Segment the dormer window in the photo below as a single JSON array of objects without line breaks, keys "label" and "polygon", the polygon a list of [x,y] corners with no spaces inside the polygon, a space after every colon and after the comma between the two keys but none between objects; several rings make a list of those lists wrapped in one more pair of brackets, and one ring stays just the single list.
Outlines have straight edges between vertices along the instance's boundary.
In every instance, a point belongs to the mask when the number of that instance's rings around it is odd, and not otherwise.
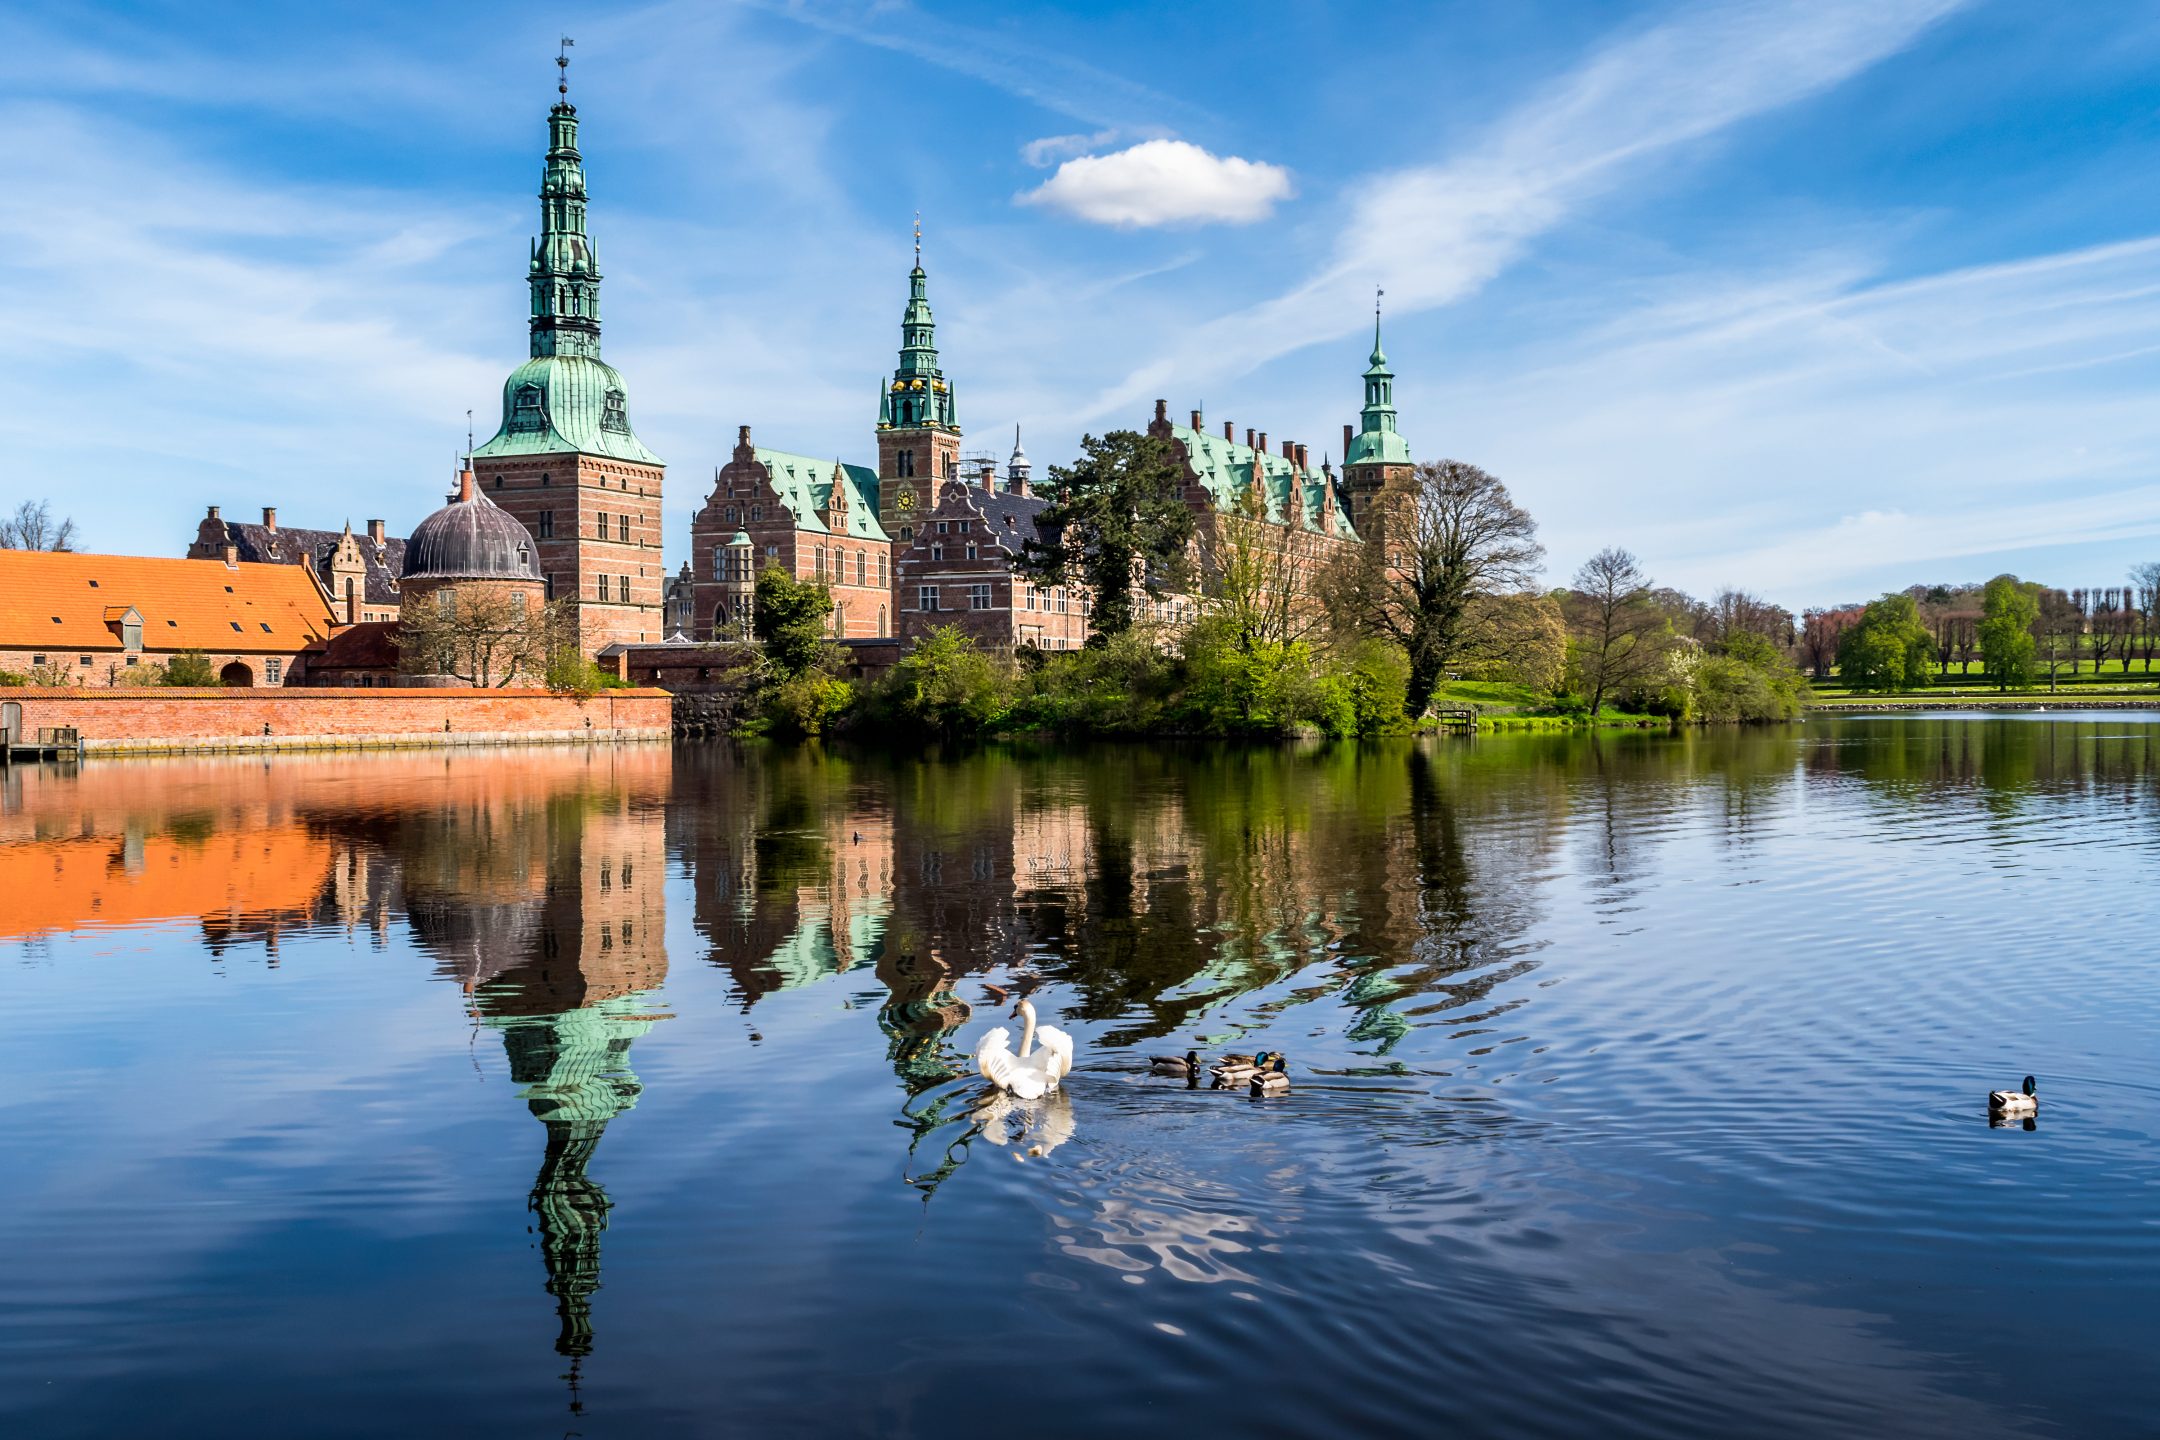
[{"label": "dormer window", "polygon": [[548,428],[542,389],[536,385],[522,385],[516,390],[513,397],[513,405],[508,428],[514,433],[538,433]]},{"label": "dormer window", "polygon": [[611,388],[605,394],[600,426],[604,430],[628,435],[630,429],[626,411],[626,396],[622,390]]}]

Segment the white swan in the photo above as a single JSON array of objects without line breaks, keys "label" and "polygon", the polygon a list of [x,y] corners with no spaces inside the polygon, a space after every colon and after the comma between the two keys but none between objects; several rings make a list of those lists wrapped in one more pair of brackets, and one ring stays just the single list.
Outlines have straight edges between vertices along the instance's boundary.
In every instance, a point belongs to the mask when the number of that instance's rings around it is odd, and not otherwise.
[{"label": "white swan", "polygon": [[[1050,1025],[1038,1028],[1034,1006],[1023,997],[1012,1012],[1026,1021],[1018,1054],[1011,1049],[1011,1032],[1002,1026],[989,1031],[979,1044],[975,1056],[977,1070],[996,1087],[1021,1098],[1036,1098],[1059,1087],[1060,1081],[1072,1068],[1074,1042],[1068,1034]],[[1039,1038],[1041,1049],[1034,1048]]]}]

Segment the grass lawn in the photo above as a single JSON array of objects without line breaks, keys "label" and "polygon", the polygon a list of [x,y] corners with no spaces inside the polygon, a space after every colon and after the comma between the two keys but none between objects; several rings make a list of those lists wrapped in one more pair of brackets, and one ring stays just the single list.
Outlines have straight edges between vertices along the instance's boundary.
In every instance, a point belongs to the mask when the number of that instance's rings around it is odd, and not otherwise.
[{"label": "grass lawn", "polygon": [[[1535,729],[1540,730],[1565,730],[1589,725],[1588,719],[1552,713],[1551,696],[1534,688],[1514,683],[1455,681],[1438,687],[1432,701],[1437,706],[1469,704],[1480,709],[1479,728],[1491,730]],[[1666,726],[1668,719],[1618,711],[1608,705],[1600,713],[1595,724],[1602,727]]]}]

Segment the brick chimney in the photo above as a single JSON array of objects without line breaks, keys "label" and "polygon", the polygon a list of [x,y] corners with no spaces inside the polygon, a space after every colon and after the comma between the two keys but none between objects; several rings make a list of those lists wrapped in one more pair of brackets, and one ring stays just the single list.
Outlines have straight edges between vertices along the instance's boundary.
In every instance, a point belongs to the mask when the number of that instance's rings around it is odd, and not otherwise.
[{"label": "brick chimney", "polygon": [[1345,424],[1343,428],[1343,452],[1346,461],[1355,431],[1351,425]]},{"label": "brick chimney", "polygon": [[216,520],[220,519],[220,506],[213,504],[207,507],[207,518],[211,520]]},{"label": "brick chimney", "polygon": [[1269,446],[1267,432],[1260,432],[1256,449],[1259,453],[1267,453]]},{"label": "brick chimney", "polygon": [[1190,412],[1191,416],[1190,428],[1198,432],[1202,427],[1202,410],[1195,408]]},{"label": "brick chimney", "polygon": [[265,506],[262,510],[262,524],[273,533],[277,530],[277,509],[273,506]]},{"label": "brick chimney", "polygon": [[1160,425],[1167,425],[1167,400],[1159,397],[1155,402],[1154,421]]},{"label": "brick chimney", "polygon": [[370,542],[379,548],[385,544],[385,522],[381,519],[369,519],[367,523],[367,532]]},{"label": "brick chimney", "polygon": [[982,489],[987,493],[996,493],[996,463],[993,459],[985,458],[980,463],[980,481]]},{"label": "brick chimney", "polygon": [[1252,427],[1247,427],[1245,431],[1245,444],[1247,448],[1255,448],[1255,435],[1256,433]]},{"label": "brick chimney", "polygon": [[222,547],[222,558],[227,568],[236,568],[239,562],[236,544],[228,543]]},{"label": "brick chimney", "polygon": [[1303,472],[1309,470],[1308,453],[1308,447],[1300,441],[1295,447],[1295,464],[1298,471]]}]

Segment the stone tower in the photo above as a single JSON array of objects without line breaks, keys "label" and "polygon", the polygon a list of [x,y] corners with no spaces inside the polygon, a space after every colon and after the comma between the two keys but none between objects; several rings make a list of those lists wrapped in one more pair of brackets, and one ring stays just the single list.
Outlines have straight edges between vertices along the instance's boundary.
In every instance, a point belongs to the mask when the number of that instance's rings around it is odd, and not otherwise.
[{"label": "stone tower", "polygon": [[662,461],[641,444],[630,427],[623,378],[600,357],[599,269],[586,224],[587,194],[577,138],[578,120],[563,83],[548,118],[550,141],[543,174],[541,234],[532,246],[528,270],[531,297],[530,358],[511,373],[504,385],[500,429],[472,455],[481,490],[531,532],[548,598],[577,601],[580,648],[588,657],[610,642],[663,639]]},{"label": "stone tower", "polygon": [[1394,378],[1381,345],[1379,310],[1375,309],[1375,343],[1364,378],[1364,403],[1358,428],[1344,427],[1343,485],[1350,498],[1353,524],[1365,532],[1371,507],[1385,489],[1407,487],[1413,470],[1408,444],[1397,428],[1397,418],[1392,392]]},{"label": "stone tower", "polygon": [[903,338],[897,371],[880,392],[878,427],[879,461],[879,519],[884,531],[903,547],[913,538],[915,518],[935,507],[939,482],[958,475],[960,434],[952,388],[941,373],[934,337],[935,326],[926,296],[926,274],[920,263],[920,233],[917,229],[915,264],[910,273],[910,298],[903,317]]}]

